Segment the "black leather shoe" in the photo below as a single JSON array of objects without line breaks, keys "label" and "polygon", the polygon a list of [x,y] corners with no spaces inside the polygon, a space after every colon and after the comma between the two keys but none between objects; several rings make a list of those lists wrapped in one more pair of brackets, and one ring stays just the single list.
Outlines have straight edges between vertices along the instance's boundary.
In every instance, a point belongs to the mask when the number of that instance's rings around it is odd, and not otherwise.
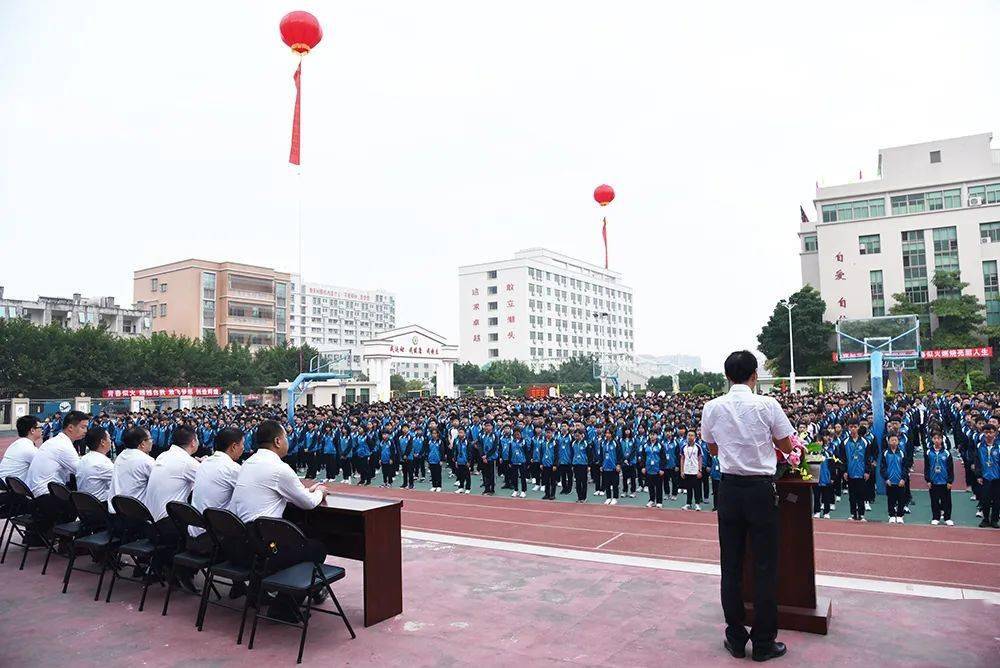
[{"label": "black leather shoe", "polygon": [[753,661],[761,662],[780,657],[786,654],[787,649],[784,643],[778,642],[773,642],[770,646],[760,651],[755,645],[752,655]]},{"label": "black leather shoe", "polygon": [[725,649],[735,658],[745,658],[746,654],[745,649],[745,645],[737,645],[733,643],[727,638],[724,642]]}]

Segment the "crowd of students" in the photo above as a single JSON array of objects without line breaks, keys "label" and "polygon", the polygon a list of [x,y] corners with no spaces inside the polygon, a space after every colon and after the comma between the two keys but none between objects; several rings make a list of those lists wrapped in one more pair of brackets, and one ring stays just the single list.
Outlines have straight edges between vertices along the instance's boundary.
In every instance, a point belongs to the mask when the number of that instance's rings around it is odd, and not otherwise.
[{"label": "crowd of students", "polygon": [[[289,435],[286,463],[305,477],[349,484],[411,487],[430,477],[432,492],[445,491],[444,471],[456,493],[471,494],[473,477],[478,477],[482,494],[495,495],[498,483],[514,497],[524,498],[529,486],[549,500],[575,493],[577,503],[586,503],[591,493],[612,506],[623,496],[648,495],[647,507],[662,507],[663,501],[685,495],[685,509],[698,510],[711,498],[714,511],[720,476],[718,463],[700,437],[700,418],[705,399],[690,395],[620,397],[405,399],[382,403],[300,408],[291,423],[277,406],[196,409],[97,416],[92,425],[104,428],[110,442],[109,458],[122,450],[124,435],[137,426],[149,431],[152,458],[167,450],[177,429],[185,426],[197,436],[196,456],[212,454],[222,430],[239,430],[245,460],[255,450],[255,431],[264,420],[277,420]],[[876,499],[876,477],[884,479],[889,522],[902,524],[913,502],[909,484],[917,456],[924,459],[923,475],[930,488],[933,524],[952,525],[952,488],[956,466],[963,466],[982,525],[998,528],[1000,508],[1000,444],[996,444],[1000,394],[931,393],[921,396],[897,394],[886,401],[886,430],[880,446],[871,430],[871,402],[867,393],[828,393],[819,395],[778,395],[778,399],[804,443],[815,443],[821,457],[814,495],[814,517],[827,518],[846,493],[852,520],[863,522]],[[58,434],[61,416],[56,414],[42,425],[44,439]]]}]

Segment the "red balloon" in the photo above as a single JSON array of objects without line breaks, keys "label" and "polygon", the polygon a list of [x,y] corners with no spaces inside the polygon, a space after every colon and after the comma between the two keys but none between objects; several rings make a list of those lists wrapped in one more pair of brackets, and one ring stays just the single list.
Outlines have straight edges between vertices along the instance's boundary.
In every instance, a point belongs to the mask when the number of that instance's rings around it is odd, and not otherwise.
[{"label": "red balloon", "polygon": [[302,11],[294,11],[285,15],[280,21],[280,31],[283,42],[300,55],[307,53],[321,41],[323,34],[321,26],[315,16],[308,12]]},{"label": "red balloon", "polygon": [[602,184],[595,189],[594,196],[595,201],[602,207],[607,205],[614,199],[615,195],[613,188],[606,184]]}]

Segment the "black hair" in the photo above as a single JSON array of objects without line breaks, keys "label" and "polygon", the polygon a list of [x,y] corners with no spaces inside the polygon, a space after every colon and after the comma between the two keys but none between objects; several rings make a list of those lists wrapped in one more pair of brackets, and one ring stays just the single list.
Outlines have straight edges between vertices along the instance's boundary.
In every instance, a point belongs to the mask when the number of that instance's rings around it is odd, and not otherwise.
[{"label": "black hair", "polygon": [[180,426],[173,431],[171,442],[174,445],[185,447],[189,446],[196,436],[195,431],[189,427],[185,426]]},{"label": "black hair", "polygon": [[96,451],[100,446],[108,432],[102,427],[98,426],[89,428],[84,438],[84,443],[89,451]]},{"label": "black hair", "polygon": [[283,427],[277,421],[268,419],[263,421],[258,425],[255,437],[255,443],[258,448],[262,447],[269,450],[273,447],[275,440],[279,438],[283,432]]},{"label": "black hair", "polygon": [[244,436],[243,432],[235,428],[230,427],[222,430],[216,435],[215,444],[216,451],[224,451],[229,449],[233,444],[242,444]]},{"label": "black hair", "polygon": [[16,424],[17,433],[19,437],[27,437],[32,430],[39,425],[40,421],[36,416],[30,415],[25,415],[17,419]]},{"label": "black hair", "polygon": [[123,436],[123,448],[132,449],[136,448],[148,437],[148,433],[146,429],[141,427],[133,427],[125,432]]},{"label": "black hair", "polygon": [[728,356],[724,364],[725,375],[734,384],[745,384],[757,370],[758,366],[757,358],[750,352],[746,350],[740,350],[732,353]]},{"label": "black hair", "polygon": [[81,422],[90,420],[91,416],[81,411],[71,410],[62,418],[62,428],[65,429],[68,427],[75,426]]}]

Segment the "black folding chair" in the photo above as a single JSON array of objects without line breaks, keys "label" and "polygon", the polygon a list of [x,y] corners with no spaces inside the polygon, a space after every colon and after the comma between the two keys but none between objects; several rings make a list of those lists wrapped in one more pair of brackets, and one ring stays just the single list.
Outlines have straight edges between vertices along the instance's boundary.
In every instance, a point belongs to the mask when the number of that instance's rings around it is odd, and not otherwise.
[{"label": "black folding chair", "polygon": [[0,530],[0,545],[2,545],[10,523],[10,519],[15,513],[16,504],[14,495],[10,493],[5,481],[0,478],[0,519],[4,520],[3,526]]},{"label": "black folding chair", "polygon": [[[189,528],[205,529],[205,521],[201,513],[190,504],[170,500],[166,506],[167,514],[180,537],[176,554],[172,557],[167,578],[167,590],[161,615],[166,615],[178,567],[189,570],[193,573],[201,573],[205,579],[203,590],[214,589],[208,582],[208,568],[217,561],[218,548],[212,541],[207,554],[202,550],[193,549],[196,538],[191,536]],[[215,594],[220,601],[221,596],[216,589]],[[200,598],[204,592],[198,592]]]},{"label": "black folding chair", "polygon": [[[236,644],[242,643],[248,609],[251,604],[259,579],[257,553],[257,540],[249,528],[233,513],[224,509],[206,508],[203,514],[206,529],[217,548],[221,561],[210,566],[202,596],[197,623],[198,630],[202,632],[208,604],[235,610],[242,610],[241,621]],[[219,578],[232,589],[236,586],[246,586],[246,598],[241,608],[218,601],[210,601],[208,594],[210,588],[214,590],[214,584]]]},{"label": "black folding chair", "polygon": [[[8,549],[12,544],[24,548],[19,569],[23,571],[28,553],[32,549],[49,549],[51,542],[44,532],[43,527],[47,526],[40,513],[34,495],[24,482],[14,476],[7,476],[6,481],[7,487],[14,496],[14,502],[17,506],[16,514],[10,518],[11,532],[0,560],[0,564],[4,563],[6,558]],[[19,540],[14,540],[15,532]]]},{"label": "black folding chair", "polygon": [[[165,583],[162,566],[168,554],[175,549],[176,544],[166,539],[156,526],[149,511],[143,503],[132,497],[117,495],[111,501],[116,513],[115,530],[120,537],[121,544],[117,550],[112,565],[112,575],[105,601],[110,602],[115,581],[121,579],[142,585],[142,592],[138,611],[143,611],[149,587],[155,582],[164,587]],[[125,577],[121,572],[125,565],[121,557],[129,557],[136,567],[144,572],[142,577]]]},{"label": "black folding chair", "polygon": [[[83,534],[84,530],[81,522],[76,518],[77,514],[70,497],[71,493],[66,485],[53,481],[48,484],[49,496],[48,508],[38,509],[48,516],[48,521],[52,523],[53,540],[49,544],[41,575],[46,573],[50,558],[54,553],[69,557],[67,549],[74,539]],[[63,548],[62,552],[57,550],[57,538]]]},{"label": "black folding chair", "polygon": [[[301,664],[311,613],[315,611],[342,617],[353,640],[356,636],[330,585],[345,576],[345,570],[340,567],[324,564],[319,565],[311,561],[303,561],[261,578],[257,594],[257,603],[248,648],[252,650],[258,619],[262,618],[302,629],[297,662]],[[274,518],[260,517],[254,523],[260,542],[260,558],[266,559],[265,566],[281,558],[285,554],[303,554],[306,550],[306,537],[298,527],[286,520]],[[299,622],[291,622],[261,614],[261,608],[266,594],[274,594],[276,599],[283,598],[290,601]],[[336,612],[312,605],[312,598],[325,590],[336,607]]]},{"label": "black folding chair", "polygon": [[[66,594],[72,571],[81,571],[99,575],[98,583],[94,598],[96,602],[99,598],[106,572],[111,567],[119,542],[110,529],[111,519],[106,503],[87,493],[75,491],[70,494],[72,502],[76,510],[83,528],[82,534],[74,538],[70,546],[68,563],[64,576],[62,592]],[[76,559],[81,549],[90,555],[94,562],[100,564],[100,572],[76,566]]]}]

